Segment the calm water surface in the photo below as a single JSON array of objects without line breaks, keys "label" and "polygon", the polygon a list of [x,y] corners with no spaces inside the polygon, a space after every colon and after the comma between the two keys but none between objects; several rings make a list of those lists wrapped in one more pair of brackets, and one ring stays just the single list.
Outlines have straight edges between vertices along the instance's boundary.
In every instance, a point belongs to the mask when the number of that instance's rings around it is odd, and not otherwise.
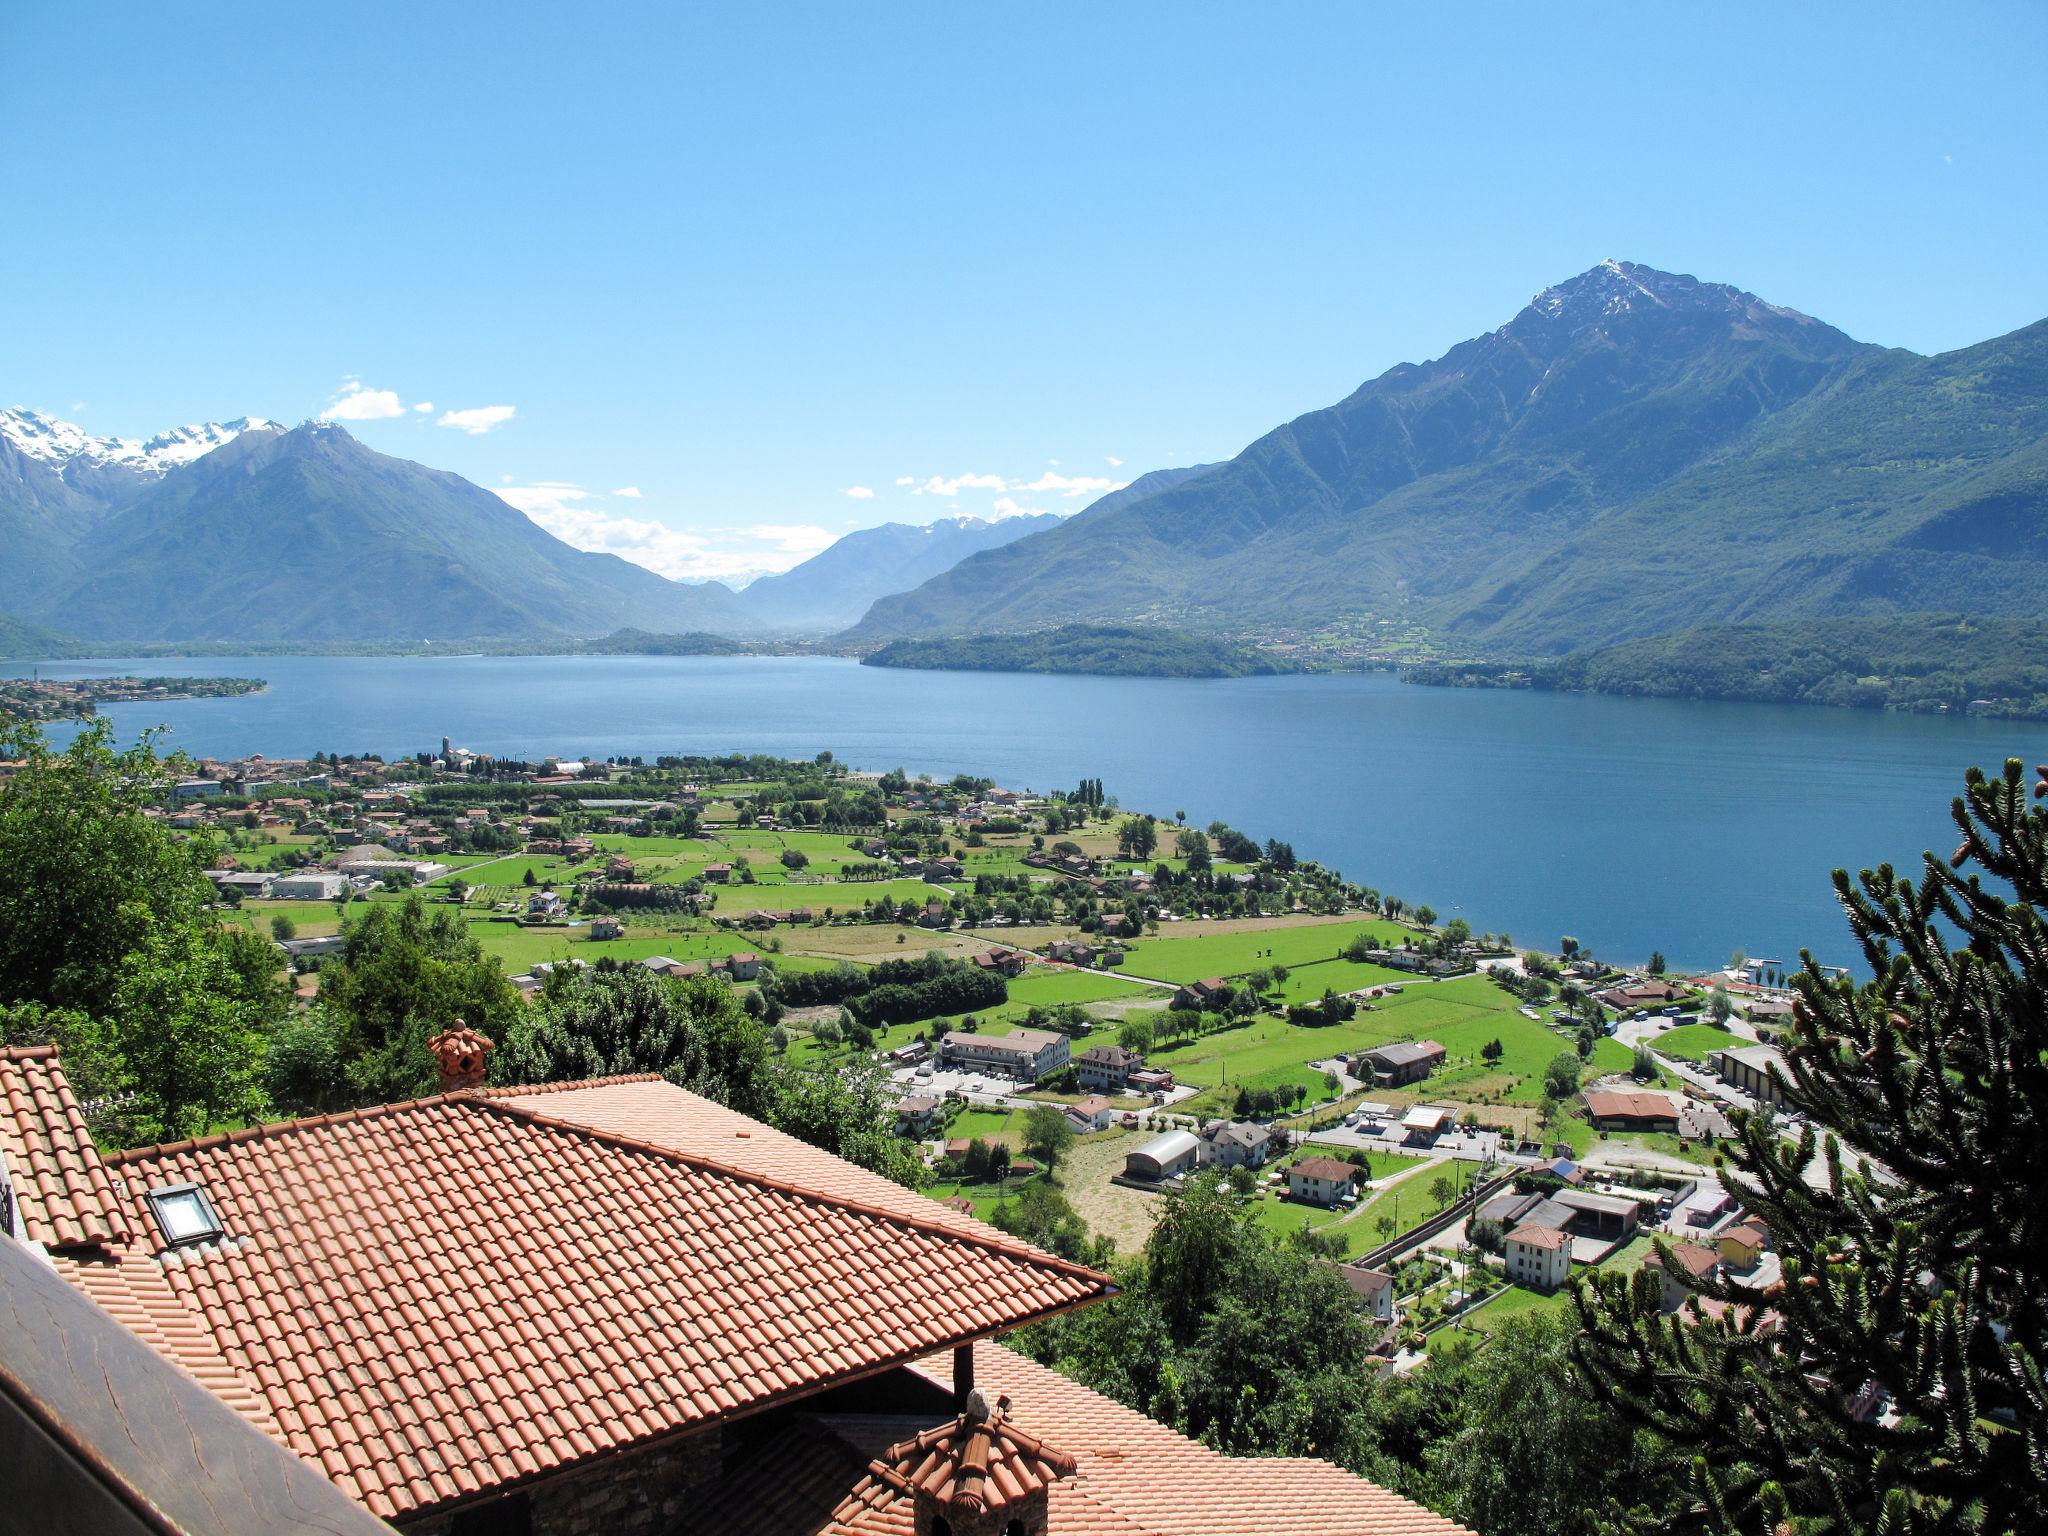
[{"label": "calm water surface", "polygon": [[746,750],[808,756],[826,748],[860,768],[984,773],[1011,787],[1054,788],[1094,775],[1126,804],[1284,839],[1356,880],[1547,947],[1568,931],[1607,957],[1638,961],[1658,947],[1676,964],[1718,961],[1734,948],[1791,959],[1802,945],[1837,963],[1856,960],[1827,880],[1832,867],[1915,863],[1922,850],[1954,845],[1946,810],[1967,765],[2048,760],[2048,726],[1787,707],[1414,688],[1381,675],[1195,681],[943,673],[867,668],[836,658],[280,658],[45,664],[43,675],[257,675],[272,686],[250,697],[109,708],[124,735],[162,722],[173,744],[199,756],[375,751],[389,756],[454,743],[512,757]]}]

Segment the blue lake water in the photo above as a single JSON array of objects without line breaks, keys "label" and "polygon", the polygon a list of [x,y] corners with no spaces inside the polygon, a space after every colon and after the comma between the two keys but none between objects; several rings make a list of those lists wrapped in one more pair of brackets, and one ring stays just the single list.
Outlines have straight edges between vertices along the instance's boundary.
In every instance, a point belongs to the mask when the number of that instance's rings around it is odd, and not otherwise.
[{"label": "blue lake water", "polygon": [[868,668],[837,658],[272,658],[45,664],[43,675],[256,675],[271,681],[267,692],[242,698],[108,708],[124,735],[161,722],[172,744],[197,756],[372,751],[391,756],[454,743],[512,757],[747,750],[807,756],[828,748],[856,767],[984,773],[1011,787],[1054,788],[1097,776],[1124,804],[1284,839],[1356,880],[1549,948],[1566,932],[1613,959],[1639,961],[1660,947],[1674,964],[1720,962],[1732,948],[1791,960],[1803,945],[1834,963],[1857,962],[1827,879],[1834,866],[1916,865],[1921,851],[1955,844],[1947,809],[1967,765],[2048,760],[2048,725],[1803,708],[1408,687],[1382,674],[1185,681],[923,672]]}]

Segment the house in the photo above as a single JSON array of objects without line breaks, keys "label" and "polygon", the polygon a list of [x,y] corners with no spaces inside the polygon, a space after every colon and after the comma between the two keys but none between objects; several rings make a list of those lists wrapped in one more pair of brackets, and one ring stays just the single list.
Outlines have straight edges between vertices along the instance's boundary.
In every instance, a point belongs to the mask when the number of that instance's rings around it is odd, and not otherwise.
[{"label": "house", "polygon": [[233,891],[242,898],[261,898],[269,895],[276,876],[270,872],[227,869],[211,869],[205,873],[221,892]]},{"label": "house", "polygon": [[1717,1245],[1719,1259],[1731,1270],[1745,1272],[1754,1269],[1771,1246],[1768,1226],[1758,1218],[1749,1217],[1721,1232]]},{"label": "house", "polygon": [[975,952],[971,961],[977,968],[998,973],[1012,979],[1021,976],[1032,958],[1024,951],[999,946]]},{"label": "house", "polygon": [[1099,1095],[1091,1095],[1065,1107],[1064,1112],[1077,1134],[1087,1134],[1108,1128],[1115,1118],[1115,1112],[1109,1099]]},{"label": "house", "polygon": [[1175,1087],[1174,1075],[1166,1069],[1147,1067],[1132,1070],[1127,1077],[1127,1090],[1136,1093],[1164,1095]]},{"label": "house", "polygon": [[1091,1047],[1072,1059],[1081,1087],[1093,1093],[1116,1093],[1124,1090],[1132,1072],[1144,1068],[1143,1056],[1122,1046],[1105,1044]]},{"label": "house", "polygon": [[1291,1199],[1323,1206],[1334,1206],[1351,1193],[1361,1170],[1351,1163],[1329,1157],[1314,1156],[1301,1159],[1287,1169],[1288,1194]]},{"label": "house", "polygon": [[922,1135],[929,1131],[938,1113],[940,1106],[938,1099],[932,1096],[920,1094],[906,1097],[897,1104],[897,1134]]},{"label": "house", "polygon": [[1211,977],[1180,986],[1173,995],[1170,1006],[1177,1009],[1216,1009],[1225,1005],[1233,993],[1225,978]]},{"label": "house", "polygon": [[1423,1080],[1444,1061],[1447,1053],[1443,1045],[1432,1040],[1391,1043],[1359,1053],[1353,1059],[1353,1071],[1357,1076],[1370,1078],[1378,1087],[1397,1087]]},{"label": "house", "polygon": [[623,922],[615,917],[598,917],[591,922],[589,937],[593,940],[601,941],[622,938],[625,931]]},{"label": "house", "polygon": [[1183,1130],[1175,1130],[1160,1135],[1127,1155],[1124,1177],[1133,1181],[1149,1183],[1163,1183],[1194,1171],[1198,1166],[1200,1143],[1193,1133]]},{"label": "house", "polygon": [[1129,934],[1132,926],[1127,916],[1119,911],[1103,915],[1099,921],[1099,931],[1106,936],[1122,937]]},{"label": "house", "polygon": [[1584,1095],[1589,1122],[1598,1130],[1632,1132],[1677,1131],[1680,1111],[1679,1102],[1671,1095],[1654,1091],[1590,1089]]},{"label": "house", "polygon": [[1201,1165],[1228,1169],[1241,1166],[1254,1169],[1265,1166],[1272,1144],[1272,1133],[1265,1127],[1254,1123],[1213,1120],[1206,1125],[1201,1136],[1203,1150],[1200,1159]]},{"label": "house", "polygon": [[1570,1238],[1563,1230],[1524,1221],[1505,1236],[1503,1247],[1508,1276],[1512,1283],[1531,1289],[1547,1292],[1554,1291],[1566,1282],[1570,1268]]},{"label": "house", "polygon": [[1556,1157],[1540,1165],[1533,1171],[1572,1186],[1583,1184],[1586,1172],[1570,1158]]},{"label": "house", "polygon": [[721,862],[707,865],[703,872],[703,879],[709,883],[720,884],[729,882],[733,872],[733,865]]},{"label": "house", "polygon": [[915,1066],[925,1061],[931,1054],[931,1048],[928,1042],[920,1039],[911,1041],[888,1052],[888,1059],[892,1065],[899,1067],[908,1066]]},{"label": "house", "polygon": [[1095,964],[1096,952],[1092,945],[1076,940],[1062,939],[1056,940],[1047,947],[1047,958],[1056,962],[1086,967]]},{"label": "house", "polygon": [[723,967],[732,981],[737,982],[753,981],[758,977],[761,963],[759,954],[750,950],[730,954],[723,963]]},{"label": "house", "polygon": [[530,894],[527,903],[527,916],[551,920],[566,915],[567,906],[553,890],[542,890]]},{"label": "house", "polygon": [[604,871],[604,877],[607,882],[632,883],[636,881],[636,869],[633,861],[623,856],[614,855],[607,860]]},{"label": "house", "polygon": [[1596,994],[1598,1001],[1618,1013],[1626,1014],[1641,1010],[1661,1008],[1679,1001],[1682,995],[1679,989],[1664,981],[1653,979],[1645,981],[1620,985]]},{"label": "house", "polygon": [[940,1058],[945,1065],[1006,1075],[1024,1081],[1036,1083],[1064,1069],[1069,1060],[1070,1038],[1061,1033],[1017,1028],[1002,1036],[950,1031],[941,1039]]},{"label": "house", "polygon": [[1790,1075],[1781,1052],[1773,1046],[1759,1044],[1725,1048],[1710,1054],[1708,1061],[1721,1080],[1763,1103],[1778,1104],[1783,1102],[1783,1083]]},{"label": "house", "polygon": [[1667,1268],[1655,1252],[1644,1260],[1644,1268],[1658,1273],[1661,1280],[1660,1304],[1666,1312],[1678,1310],[1693,1292],[1682,1282],[1681,1275],[1696,1281],[1712,1277],[1720,1266],[1720,1258],[1715,1249],[1699,1242],[1684,1240],[1670,1245],[1671,1267]]},{"label": "house", "polygon": [[341,874],[318,872],[295,872],[278,876],[271,884],[269,894],[273,899],[290,900],[337,901],[349,892],[349,881]]},{"label": "house", "polygon": [[1358,1297],[1361,1308],[1367,1315],[1383,1322],[1393,1321],[1394,1281],[1392,1275],[1380,1270],[1353,1264],[1338,1265],[1338,1272]]},{"label": "house", "polygon": [[[70,1379],[122,1389],[126,1432],[102,1409],[107,1445],[100,1472],[149,1443],[202,1452],[237,1415],[243,1444],[178,1471],[148,1507],[198,1510],[188,1524],[123,1519],[117,1528],[367,1531],[348,1506],[407,1532],[634,1536],[791,1536],[830,1527],[847,1535],[1114,1530],[1125,1536],[1210,1531],[1194,1512],[1228,1507],[1236,1530],[1298,1527],[1452,1535],[1457,1528],[1325,1461],[1221,1456],[990,1341],[991,1334],[1113,1295],[1106,1276],[1035,1252],[976,1220],[651,1076],[485,1090],[483,1037],[452,1029],[435,1038],[444,1094],[123,1153],[117,1179],[91,1143],[53,1047],[0,1050],[0,1126],[22,1244],[2,1239],[9,1298],[51,1332],[10,1351],[10,1366],[64,1350],[80,1317],[121,1347],[68,1347],[96,1367]],[[196,1491],[248,1474],[264,1441],[283,1448],[272,1519],[228,1524]],[[174,1406],[131,1365],[139,1349],[182,1368],[164,1378],[206,1412]],[[41,1291],[57,1287],[99,1309],[45,1306]],[[9,1470],[44,1477],[49,1458]]]}]

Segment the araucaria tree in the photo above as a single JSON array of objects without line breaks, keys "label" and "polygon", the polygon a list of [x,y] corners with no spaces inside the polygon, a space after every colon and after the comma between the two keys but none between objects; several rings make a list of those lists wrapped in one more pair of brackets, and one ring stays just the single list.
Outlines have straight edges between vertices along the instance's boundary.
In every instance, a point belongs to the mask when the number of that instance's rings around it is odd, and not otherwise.
[{"label": "araucaria tree", "polygon": [[[1660,1315],[1651,1278],[1603,1277],[1580,1294],[1581,1358],[1609,1393],[1696,1456],[1696,1527],[1716,1532],[1999,1533],[2041,1530],[2048,1509],[2048,1161],[2048,810],[2030,805],[2019,761],[1992,780],[1973,769],[1953,810],[1963,841],[1946,864],[1931,854],[1917,883],[1885,867],[1834,883],[1875,980],[1831,979],[1807,956],[1785,1053],[1784,1098],[1808,1123],[1789,1141],[1763,1112],[1743,1119],[1732,1163],[1746,1203],[1767,1222],[1782,1262],[1782,1285],[1764,1297],[1709,1278],[1675,1315]],[[1877,1393],[1889,1393],[1890,1412],[1868,1412]],[[2048,794],[2048,768],[2033,794]]]}]

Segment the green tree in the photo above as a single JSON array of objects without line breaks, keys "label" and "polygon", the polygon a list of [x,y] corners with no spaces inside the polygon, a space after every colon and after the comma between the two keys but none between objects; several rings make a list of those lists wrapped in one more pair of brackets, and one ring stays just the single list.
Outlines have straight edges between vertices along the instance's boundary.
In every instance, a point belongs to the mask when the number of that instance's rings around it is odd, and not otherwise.
[{"label": "green tree", "polygon": [[399,902],[375,903],[347,929],[343,951],[322,968],[320,995],[342,1025],[344,1056],[361,1097],[375,1102],[431,1092],[438,1078],[426,1042],[458,1019],[496,1041],[502,1041],[522,1005],[498,963],[486,956],[462,916],[438,904],[430,909],[415,892]]},{"label": "green tree", "polygon": [[1663,975],[1668,968],[1662,950],[1653,950],[1649,958],[1646,968],[1651,975]]},{"label": "green tree", "polygon": [[1560,1101],[1569,1099],[1578,1089],[1582,1068],[1581,1058],[1576,1051],[1564,1051],[1556,1054],[1546,1066],[1544,1077],[1544,1090],[1547,1096]]},{"label": "green tree", "polygon": [[784,1066],[777,1077],[769,1121],[777,1128],[909,1188],[921,1187],[927,1175],[917,1145],[895,1135],[897,1089],[889,1077],[871,1062],[813,1067]]},{"label": "green tree", "polygon": [[1725,1027],[1733,1012],[1732,1000],[1725,984],[1719,980],[1715,980],[1710,990],[1707,1006],[1708,1017],[1714,1025]]},{"label": "green tree", "polygon": [[1039,1103],[1027,1110],[1023,1121],[1022,1146],[1039,1160],[1048,1171],[1055,1169],[1059,1160],[1073,1144],[1074,1130],[1064,1111],[1057,1104]]},{"label": "green tree", "polygon": [[1152,1050],[1155,1042],[1155,1032],[1153,1022],[1145,1017],[1133,1015],[1125,1018],[1118,1026],[1118,1042],[1126,1049],[1143,1055]]},{"label": "green tree", "polygon": [[200,1133],[217,1124],[246,1121],[262,1111],[267,1026],[282,1018],[286,1002],[266,943],[240,930],[209,931],[188,922],[150,923],[139,944],[124,957],[113,1006],[112,1035],[124,1086],[135,1095],[129,1111],[143,1140],[174,1140]]},{"label": "green tree", "polygon": [[560,994],[540,998],[510,1023],[501,1047],[491,1058],[492,1076],[501,1083],[539,1083],[635,1073],[661,1073],[682,1087],[759,1119],[773,1113],[774,1087],[767,1030],[743,1008],[730,987],[708,979],[681,980],[659,977],[638,965],[580,973]]},{"label": "green tree", "polygon": [[[1732,1161],[1752,1210],[1768,1224],[1783,1267],[1773,1332],[1756,1327],[1753,1303],[1711,1277],[1686,1287],[1733,1309],[1720,1317],[1660,1316],[1653,1284],[1604,1277],[1580,1297],[1581,1357],[1608,1393],[1697,1457],[1699,1493],[1714,1525],[1725,1530],[1884,1531],[1890,1536],[2035,1530],[2048,1503],[2048,1401],[2048,1184],[2039,1154],[2048,1120],[2048,810],[2029,806],[2022,764],[2013,760],[1995,780],[1972,768],[1953,811],[1963,841],[1949,863],[1928,855],[1917,883],[1884,866],[1833,882],[1874,979],[1829,978],[1809,956],[1793,983],[1798,995],[1781,1092],[1807,1123],[1788,1141],[1768,1114],[1739,1114]],[[1850,1401],[1871,1380],[1891,1392],[1896,1416],[1860,1423]]]}]

